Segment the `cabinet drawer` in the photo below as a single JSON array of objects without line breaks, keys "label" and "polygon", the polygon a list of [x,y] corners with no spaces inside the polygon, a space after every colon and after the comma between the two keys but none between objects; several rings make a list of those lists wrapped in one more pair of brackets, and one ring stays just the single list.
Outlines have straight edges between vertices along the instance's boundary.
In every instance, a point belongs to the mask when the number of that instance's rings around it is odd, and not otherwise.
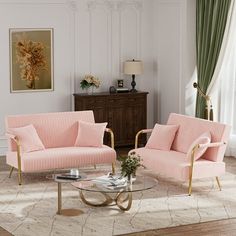
[{"label": "cabinet drawer", "polygon": [[127,100],[119,98],[113,98],[108,100],[108,104],[106,104],[110,107],[125,106],[127,104]]},{"label": "cabinet drawer", "polygon": [[131,105],[136,105],[145,104],[146,103],[146,99],[142,97],[136,97],[134,98],[130,98],[126,100],[127,104],[133,106]]},{"label": "cabinet drawer", "polygon": [[91,97],[92,98],[84,99],[83,100],[83,106],[87,108],[92,107],[90,108],[95,107],[104,107],[106,103],[106,100],[101,98]]}]

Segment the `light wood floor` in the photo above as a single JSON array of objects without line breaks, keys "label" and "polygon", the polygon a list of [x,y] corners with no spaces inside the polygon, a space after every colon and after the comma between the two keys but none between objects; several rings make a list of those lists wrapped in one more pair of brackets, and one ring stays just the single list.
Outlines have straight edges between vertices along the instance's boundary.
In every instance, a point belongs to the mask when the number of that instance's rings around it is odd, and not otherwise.
[{"label": "light wood floor", "polygon": [[[191,236],[232,236],[236,235],[236,219],[229,219],[225,220],[215,221],[210,222],[206,222],[202,223],[183,226],[174,227],[156,230],[152,230],[138,233],[128,234],[123,235],[123,236],[127,235],[128,236],[167,236],[165,235],[172,236],[184,236],[182,235]],[[0,236],[12,236],[12,234],[11,234],[0,227]]]},{"label": "light wood floor", "polygon": [[234,218],[235,219],[231,219],[208,222],[201,223],[188,225],[184,226],[179,226],[175,227],[156,230],[152,230],[143,232],[130,234],[125,234],[128,236],[167,236],[165,235],[172,236],[185,236],[183,235],[190,236],[235,236],[236,234],[236,219]]},{"label": "light wood floor", "polygon": [[12,234],[11,234],[7,231],[0,227],[0,236],[12,236]]}]

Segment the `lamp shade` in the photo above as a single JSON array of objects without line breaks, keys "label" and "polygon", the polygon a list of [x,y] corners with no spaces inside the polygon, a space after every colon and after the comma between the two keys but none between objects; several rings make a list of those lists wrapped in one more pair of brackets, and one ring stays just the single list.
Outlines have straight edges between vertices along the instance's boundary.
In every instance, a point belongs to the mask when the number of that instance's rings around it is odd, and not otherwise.
[{"label": "lamp shade", "polygon": [[124,64],[124,74],[131,75],[137,75],[142,74],[143,70],[143,65],[142,61],[138,60],[131,60],[133,61],[129,60],[131,61],[125,61]]}]

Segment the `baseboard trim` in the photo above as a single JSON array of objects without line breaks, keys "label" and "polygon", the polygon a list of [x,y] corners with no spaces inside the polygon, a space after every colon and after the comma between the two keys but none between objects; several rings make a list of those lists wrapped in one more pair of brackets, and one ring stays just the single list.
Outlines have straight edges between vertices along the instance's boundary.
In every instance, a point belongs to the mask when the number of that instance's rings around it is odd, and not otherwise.
[{"label": "baseboard trim", "polygon": [[3,156],[5,156],[7,151],[7,147],[0,147],[0,157]]}]

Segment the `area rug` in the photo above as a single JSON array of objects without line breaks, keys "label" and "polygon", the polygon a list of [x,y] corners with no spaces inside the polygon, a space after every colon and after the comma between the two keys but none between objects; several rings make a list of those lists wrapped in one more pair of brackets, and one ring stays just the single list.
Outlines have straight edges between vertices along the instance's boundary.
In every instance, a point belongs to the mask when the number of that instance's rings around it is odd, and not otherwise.
[{"label": "area rug", "polygon": [[[55,235],[59,236],[76,235],[90,236],[97,235],[107,236],[125,234],[153,229],[163,228],[209,221],[236,217],[236,158],[225,158],[227,168],[227,173],[221,179],[223,190],[219,191],[213,178],[193,181],[193,192],[192,196],[187,196],[187,183],[182,183],[159,176],[149,171],[144,171],[144,174],[151,175],[158,179],[159,183],[155,188],[134,194],[132,207],[129,211],[123,212],[115,206],[103,207],[91,207],[84,204],[80,199],[78,190],[69,184],[63,184],[62,189],[63,208],[74,208],[82,210],[84,213],[78,216],[70,217],[61,216],[56,214],[57,208],[57,184],[51,180],[44,178],[47,173],[31,174],[24,174],[23,178],[24,184],[18,187],[16,171],[10,180],[8,177],[9,171],[1,157],[0,164],[0,226],[14,235],[25,236],[33,236]],[[99,166],[100,170],[109,169],[109,166]],[[98,171],[91,168],[83,171]]]}]

